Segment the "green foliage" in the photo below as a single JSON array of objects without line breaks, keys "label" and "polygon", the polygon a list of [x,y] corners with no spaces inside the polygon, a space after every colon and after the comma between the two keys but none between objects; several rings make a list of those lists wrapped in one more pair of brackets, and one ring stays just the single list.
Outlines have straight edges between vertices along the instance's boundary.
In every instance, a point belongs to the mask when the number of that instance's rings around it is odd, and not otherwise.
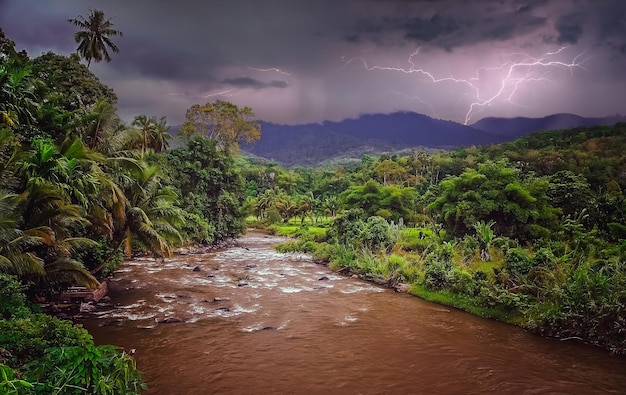
[{"label": "green foliage", "polygon": [[7,395],[19,395],[21,391],[24,394],[27,390],[35,388],[32,384],[25,380],[18,379],[16,376],[14,371],[10,367],[0,363],[0,393]]},{"label": "green foliage", "polygon": [[98,244],[87,246],[79,251],[76,255],[77,259],[82,262],[85,267],[90,270],[97,268],[102,262],[106,261],[107,265],[102,270],[103,275],[107,275],[113,272],[124,260],[124,255],[122,251],[115,251],[108,239],[104,238],[100,238]]},{"label": "green foliage", "polygon": [[122,32],[113,28],[113,24],[110,19],[106,19],[103,11],[95,9],[91,9],[89,14],[86,18],[80,15],[76,18],[71,18],[68,21],[76,26],[80,29],[75,33],[74,38],[78,44],[77,53],[88,62],[88,67],[93,59],[97,62],[104,60],[108,62],[111,60],[109,50],[113,52],[119,52],[119,48],[114,44],[110,37],[113,36],[122,36]]},{"label": "green foliage", "polygon": [[388,250],[393,243],[393,241],[389,225],[387,221],[384,218],[376,216],[372,216],[367,219],[358,237],[361,246],[373,251]]},{"label": "green foliage", "polygon": [[208,244],[215,240],[215,231],[212,225],[206,220],[198,214],[188,212],[183,210],[182,212],[183,222],[181,229],[181,235],[184,244],[199,243],[203,243]]},{"label": "green foliage", "polygon": [[525,278],[528,274],[533,265],[533,262],[526,252],[526,251],[520,248],[514,248],[507,250],[505,256],[505,260],[502,268],[515,278],[519,280]]},{"label": "green foliage", "polygon": [[434,290],[441,290],[447,288],[447,279],[450,266],[443,262],[436,260],[430,260],[424,264],[424,278],[425,284],[429,289]]},{"label": "green foliage", "polygon": [[128,395],[139,394],[141,390],[146,388],[140,377],[133,358],[117,348],[109,345],[96,346],[90,344],[80,347],[54,347],[47,350],[43,358],[30,364],[27,368],[29,368],[28,379],[35,384],[36,391],[41,392],[100,395],[126,394]]},{"label": "green foliage", "polygon": [[454,235],[461,236],[468,233],[469,229],[480,221],[495,221],[494,232],[509,237],[515,237],[526,240],[532,238],[527,229],[527,224],[531,224],[539,219],[539,213],[546,210],[545,203],[546,199],[541,190],[533,186],[525,186],[517,170],[510,167],[506,161],[493,162],[489,161],[478,165],[478,169],[467,168],[461,175],[444,179],[439,186],[441,192],[427,207],[429,211],[438,217]]},{"label": "green foliage", "polygon": [[186,137],[196,135],[203,136],[211,140],[218,149],[230,152],[237,152],[239,149],[239,142],[252,143],[260,138],[260,124],[256,122],[254,114],[251,108],[247,107],[239,108],[235,104],[221,100],[217,100],[213,103],[207,103],[203,106],[196,104],[186,111],[186,119],[181,130],[181,134]]},{"label": "green foliage", "polygon": [[342,206],[346,207],[363,209],[366,217],[378,215],[397,222],[402,218],[406,223],[414,223],[414,205],[417,195],[415,189],[402,187],[395,185],[387,186],[381,185],[371,179],[362,185],[350,187],[339,195],[339,200]]},{"label": "green foliage", "polygon": [[6,274],[0,272],[0,319],[23,318],[29,315],[30,311],[26,305],[26,299],[24,293],[24,287],[17,281],[16,277]]},{"label": "green foliage", "polygon": [[186,146],[178,148],[167,153],[170,181],[179,189],[183,209],[188,212],[197,215],[212,227],[214,241],[235,237],[242,233],[245,225],[245,214],[242,210],[245,197],[243,180],[233,166],[232,156],[227,152],[217,150],[214,142],[206,138],[196,136],[189,139]]},{"label": "green foliage", "polygon": [[330,238],[341,245],[353,248],[357,247],[358,238],[362,231],[364,224],[362,220],[364,213],[362,209],[351,209],[343,212],[343,214],[335,219],[329,232]]},{"label": "green foliage", "polygon": [[36,313],[23,318],[16,318],[8,320],[0,320],[0,346],[13,354],[12,364],[21,365],[40,358],[44,355],[46,349],[50,347],[73,346],[78,345],[82,346],[93,343],[92,339],[88,332],[81,327],[73,325],[70,321],[63,320],[41,313]]}]

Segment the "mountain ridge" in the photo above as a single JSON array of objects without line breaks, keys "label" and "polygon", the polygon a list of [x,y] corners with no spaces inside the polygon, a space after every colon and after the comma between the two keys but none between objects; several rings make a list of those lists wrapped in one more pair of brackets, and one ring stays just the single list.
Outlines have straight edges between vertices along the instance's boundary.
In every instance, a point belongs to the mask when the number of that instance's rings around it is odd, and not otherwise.
[{"label": "mountain ridge", "polygon": [[[336,121],[290,125],[261,121],[261,139],[251,144],[241,143],[241,148],[244,153],[275,161],[285,167],[300,166],[316,166],[324,162],[344,158],[358,158],[365,154],[378,154],[422,147],[426,149],[449,149],[467,146],[496,144],[506,142],[536,131],[566,129],[584,126],[607,125],[626,121],[626,117],[618,115],[600,118],[583,117],[575,114],[560,113],[538,118],[520,117],[513,118],[491,117],[484,118],[471,125],[463,125],[459,123],[432,118],[426,115],[408,111],[400,111],[391,113],[362,114],[357,117]],[[181,126],[175,126],[172,131],[178,130]]]}]

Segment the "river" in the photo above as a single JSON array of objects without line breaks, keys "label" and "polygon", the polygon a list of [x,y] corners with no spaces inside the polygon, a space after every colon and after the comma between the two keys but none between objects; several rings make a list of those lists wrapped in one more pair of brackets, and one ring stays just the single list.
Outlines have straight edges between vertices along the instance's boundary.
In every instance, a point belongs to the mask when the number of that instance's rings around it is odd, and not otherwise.
[{"label": "river", "polygon": [[284,239],[250,231],[232,247],[205,254],[179,255],[164,261],[146,258],[130,261],[121,266],[110,282],[113,309],[97,312],[78,321],[91,331],[97,344],[115,344],[134,351],[138,366],[149,386],[145,394],[187,395],[204,394],[578,394],[626,393],[626,359],[610,356],[606,351],[576,342],[542,338],[516,327],[484,319],[434,304],[357,279],[338,275],[303,254],[279,254],[271,247]]}]

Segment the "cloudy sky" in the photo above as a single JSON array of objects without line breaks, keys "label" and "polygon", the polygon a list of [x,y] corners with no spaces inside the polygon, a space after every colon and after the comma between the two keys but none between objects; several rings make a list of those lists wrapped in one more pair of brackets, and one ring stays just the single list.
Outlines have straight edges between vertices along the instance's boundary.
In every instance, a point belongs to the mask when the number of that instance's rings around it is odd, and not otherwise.
[{"label": "cloudy sky", "polygon": [[67,55],[75,50],[74,26],[66,20],[80,15],[87,16],[90,8],[101,9],[124,35],[114,39],[121,51],[108,63],[92,64],[91,68],[102,81],[113,88],[119,97],[118,112],[126,121],[139,114],[165,116],[170,124],[182,123],[187,107],[220,99],[251,107],[259,119],[288,124],[352,118],[364,113],[386,113],[401,110],[415,111],[438,118],[471,124],[486,116],[543,116],[563,111],[588,116],[626,115],[626,0],[213,0],[0,0],[0,28],[33,58],[48,50]]}]

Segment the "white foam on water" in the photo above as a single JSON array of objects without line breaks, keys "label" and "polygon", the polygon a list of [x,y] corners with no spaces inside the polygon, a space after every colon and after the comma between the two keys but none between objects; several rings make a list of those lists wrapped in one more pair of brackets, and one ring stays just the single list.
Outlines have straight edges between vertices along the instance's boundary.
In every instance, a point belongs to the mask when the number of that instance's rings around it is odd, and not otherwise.
[{"label": "white foam on water", "polygon": [[128,305],[121,306],[117,306],[117,308],[122,309],[133,309],[145,305],[145,300],[143,299],[139,300],[138,299],[137,303],[132,304]]},{"label": "white foam on water", "polygon": [[344,289],[343,288],[340,292],[344,294],[351,294],[359,292],[367,291],[372,292],[384,292],[384,289],[375,287],[367,286],[354,286]]},{"label": "white foam on water", "polygon": [[350,325],[349,324],[357,321],[358,319],[355,317],[348,315],[346,315],[343,319],[343,320],[339,322],[339,325],[344,326]]},{"label": "white foam on water", "polygon": [[174,294],[168,293],[157,293],[156,296],[163,301],[167,303],[172,303],[178,297]]},{"label": "white foam on water", "polygon": [[262,323],[257,323],[243,328],[242,327],[242,331],[250,333],[253,332],[261,330],[264,326],[263,327]]},{"label": "white foam on water", "polygon": [[304,290],[303,288],[289,287],[280,287],[280,290],[284,293],[298,293],[303,291]]}]

